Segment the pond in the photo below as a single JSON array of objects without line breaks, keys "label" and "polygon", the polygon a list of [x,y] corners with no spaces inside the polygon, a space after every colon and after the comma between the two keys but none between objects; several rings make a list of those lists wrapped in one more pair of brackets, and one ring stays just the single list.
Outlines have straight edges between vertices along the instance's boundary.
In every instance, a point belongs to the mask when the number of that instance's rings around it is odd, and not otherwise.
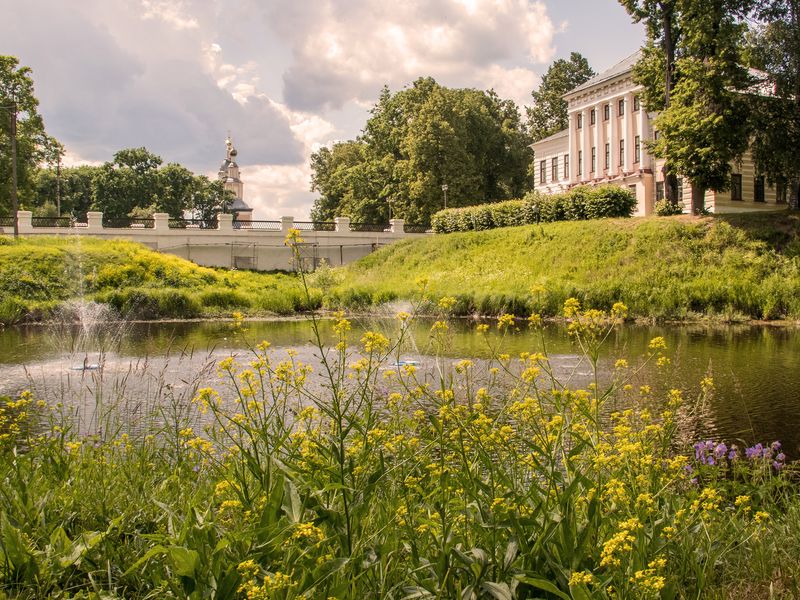
[{"label": "pond", "polygon": [[[46,400],[75,404],[83,410],[92,410],[98,401],[120,403],[135,415],[149,397],[166,395],[177,405],[186,405],[198,383],[214,380],[214,361],[231,354],[246,355],[249,347],[268,339],[279,356],[288,347],[298,350],[301,359],[314,365],[316,355],[309,323],[303,319],[247,322],[240,331],[230,321],[106,323],[90,330],[72,324],[14,327],[0,331],[0,395],[31,389]],[[601,367],[607,379],[617,358],[627,358],[633,367],[641,362],[653,337],[664,336],[672,363],[661,370],[651,361],[638,374],[632,384],[653,386],[653,398],[663,398],[665,389],[680,388],[688,398],[697,398],[703,377],[713,376],[715,391],[696,425],[692,435],[746,444],[781,440],[789,457],[800,458],[800,332],[797,328],[750,325],[713,326],[709,325],[659,326],[625,325],[614,330],[603,347]],[[552,323],[535,333],[523,327],[502,339],[503,351],[513,355],[546,349],[560,378],[569,380],[571,386],[587,386],[589,367],[561,324]],[[475,333],[475,321],[455,321],[445,353],[447,359],[471,358],[481,362],[491,356],[484,339]],[[429,332],[431,321],[415,321],[401,354],[429,368],[433,362]],[[369,328],[392,336],[397,330],[397,322],[391,319],[353,318],[352,339],[356,340]],[[332,338],[331,321],[323,321],[322,333],[328,343]],[[500,341],[496,333],[489,334],[494,344]]]}]

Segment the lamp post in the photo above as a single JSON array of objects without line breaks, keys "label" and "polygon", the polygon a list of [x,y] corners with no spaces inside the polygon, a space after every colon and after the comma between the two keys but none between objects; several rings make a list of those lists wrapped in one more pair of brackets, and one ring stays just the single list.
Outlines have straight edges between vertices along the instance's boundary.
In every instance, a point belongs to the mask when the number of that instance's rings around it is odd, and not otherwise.
[{"label": "lamp post", "polygon": [[442,192],[443,190],[444,198],[444,208],[446,211],[447,207],[447,193],[448,189],[449,189],[447,184],[443,184],[441,187]]}]

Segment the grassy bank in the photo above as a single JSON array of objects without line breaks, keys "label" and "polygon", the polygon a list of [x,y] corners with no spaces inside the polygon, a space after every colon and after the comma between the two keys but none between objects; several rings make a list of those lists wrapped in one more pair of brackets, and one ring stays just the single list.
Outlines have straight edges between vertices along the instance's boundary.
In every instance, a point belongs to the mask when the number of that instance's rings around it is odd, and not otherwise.
[{"label": "grassy bank", "polygon": [[668,319],[682,319],[703,316],[759,319],[800,318],[800,215],[786,213],[748,214],[702,218],[680,217],[553,223],[496,230],[432,236],[423,240],[410,240],[391,245],[347,268],[342,282],[333,292],[342,305],[363,306],[392,297],[409,298],[414,295],[418,278],[426,278],[433,296],[453,296],[457,300],[455,311],[459,314],[497,314],[509,312],[523,316],[535,312],[554,316],[567,298],[576,297],[589,306],[609,309],[617,300],[626,303],[632,315]]},{"label": "grassy bank", "polygon": [[[372,332],[353,340],[346,319],[336,321],[337,344],[316,353],[322,363],[316,370],[261,343],[250,356],[220,361],[214,387],[186,391],[195,400],[187,407],[166,385],[138,403],[133,428],[111,408],[79,427],[69,403],[49,406],[26,394],[0,402],[0,598],[218,598],[286,599],[415,598],[531,599],[790,598],[800,593],[800,499],[794,470],[776,444],[737,449],[716,440],[690,444],[696,408],[714,391],[710,378],[688,391],[636,386],[638,369],[647,361],[665,367],[674,356],[657,337],[646,355],[618,361],[612,380],[581,390],[558,383],[546,355],[535,351],[512,357],[504,355],[503,334],[516,325],[510,316],[501,317],[488,366],[438,359],[435,370],[396,365],[410,315],[403,314],[393,339]],[[620,305],[610,314],[579,310],[573,301],[565,307],[586,368],[597,369],[600,343],[625,313]],[[446,307],[431,329],[432,342],[441,352],[451,341]],[[484,324],[474,334],[488,341]]]},{"label": "grassy bank", "polygon": [[71,299],[80,298],[108,304],[125,318],[188,318],[226,314],[236,310],[249,314],[285,314],[318,308],[321,300],[317,295],[307,299],[298,278],[293,275],[256,273],[206,268],[167,254],[161,254],[136,243],[71,237],[37,238],[0,239],[0,324],[45,319]]}]

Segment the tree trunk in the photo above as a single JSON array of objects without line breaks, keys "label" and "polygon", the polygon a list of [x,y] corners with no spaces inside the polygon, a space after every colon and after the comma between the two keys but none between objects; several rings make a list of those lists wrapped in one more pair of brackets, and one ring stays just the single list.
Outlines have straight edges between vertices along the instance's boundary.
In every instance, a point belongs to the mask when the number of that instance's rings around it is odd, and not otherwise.
[{"label": "tree trunk", "polygon": [[790,210],[796,210],[800,209],[800,180],[794,180],[789,182],[788,187],[788,196],[789,194],[788,203]]},{"label": "tree trunk", "polygon": [[692,196],[691,200],[692,204],[692,214],[697,215],[702,214],[705,210],[705,195],[706,189],[699,185],[692,183],[691,188],[692,192]]},{"label": "tree trunk", "polygon": [[[676,55],[674,33],[674,6],[672,0],[661,3],[662,26],[663,34],[663,48],[665,56],[665,109],[669,108],[674,84],[674,75]],[[666,161],[663,168],[664,178],[664,188],[665,200],[676,206],[678,202],[678,177],[673,173],[669,173],[669,165]]]}]

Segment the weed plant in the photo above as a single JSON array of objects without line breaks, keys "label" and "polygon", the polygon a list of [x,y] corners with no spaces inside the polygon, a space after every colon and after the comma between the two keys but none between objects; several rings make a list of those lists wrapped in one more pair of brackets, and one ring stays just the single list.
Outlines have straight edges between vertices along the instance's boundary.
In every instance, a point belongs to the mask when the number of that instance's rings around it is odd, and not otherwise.
[{"label": "weed plant", "polygon": [[[691,419],[693,401],[676,389],[655,405],[649,389],[633,389],[629,383],[645,361],[665,367],[671,361],[662,338],[653,338],[648,353],[637,362],[620,359],[610,380],[597,370],[600,346],[627,309],[618,303],[609,312],[582,309],[572,298],[562,307],[572,338],[595,375],[587,389],[572,389],[557,379],[545,351],[506,356],[501,342],[510,329],[525,325],[510,314],[498,318],[499,342],[482,323],[474,333],[491,345],[492,358],[484,368],[467,359],[452,364],[440,355],[429,372],[401,359],[400,349],[415,311],[397,314],[397,339],[370,331],[353,341],[348,319],[337,316],[334,347],[324,348],[316,315],[309,317],[318,343],[318,366],[304,365],[293,351],[277,357],[266,341],[254,347],[248,361],[227,358],[217,364],[218,385],[197,390],[192,402],[196,419],[186,415],[185,406],[161,412],[163,426],[133,434],[112,430],[81,436],[55,407],[44,406],[28,394],[4,400],[0,412],[0,592],[8,597],[155,598],[573,598],[662,598],[791,597],[799,592],[800,509],[794,472],[777,444],[741,449],[707,440],[688,447],[680,443],[682,425]],[[448,345],[454,297],[442,297],[429,335],[440,351]],[[704,380],[699,395],[710,394],[714,381]],[[537,328],[542,318],[533,313],[526,325]],[[288,244],[299,244],[299,232],[291,232]],[[423,280],[420,296],[430,293]]]}]

